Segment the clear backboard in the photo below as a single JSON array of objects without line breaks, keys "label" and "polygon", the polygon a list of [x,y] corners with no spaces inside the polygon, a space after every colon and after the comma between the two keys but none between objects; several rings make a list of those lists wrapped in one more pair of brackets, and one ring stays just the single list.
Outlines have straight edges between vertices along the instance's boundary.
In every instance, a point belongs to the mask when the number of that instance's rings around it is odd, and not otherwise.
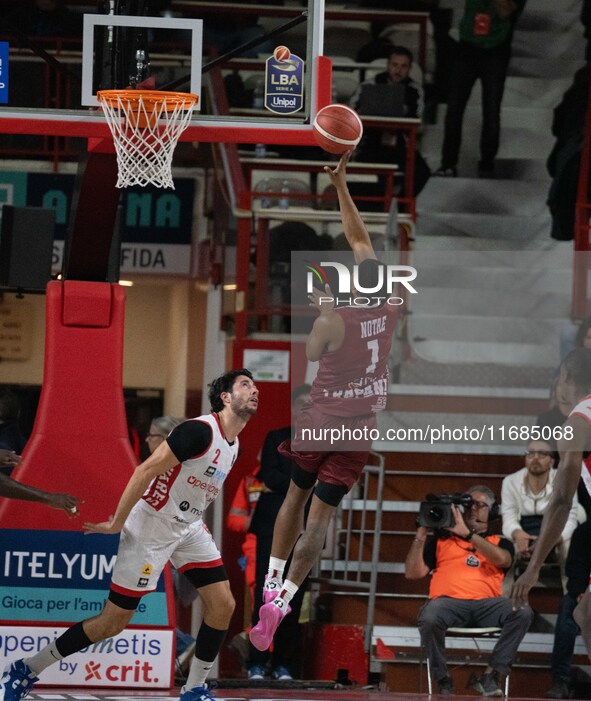
[{"label": "clear backboard", "polygon": [[[323,56],[324,0],[309,0],[299,6],[209,2],[172,2],[167,16],[142,17],[85,13],[82,34],[55,48],[44,38],[33,37],[28,47],[0,31],[0,41],[6,38],[9,45],[8,63],[10,84],[7,103],[0,105],[0,133],[102,138],[109,137],[109,130],[95,96],[98,90],[134,88],[191,92],[199,95],[198,105],[181,140],[282,144],[313,144],[311,124],[318,109],[331,101],[331,62]],[[59,91],[44,103],[37,80],[26,81],[32,70],[59,75],[61,83],[71,84],[64,99]],[[50,55],[51,61],[44,60],[43,52]]]}]

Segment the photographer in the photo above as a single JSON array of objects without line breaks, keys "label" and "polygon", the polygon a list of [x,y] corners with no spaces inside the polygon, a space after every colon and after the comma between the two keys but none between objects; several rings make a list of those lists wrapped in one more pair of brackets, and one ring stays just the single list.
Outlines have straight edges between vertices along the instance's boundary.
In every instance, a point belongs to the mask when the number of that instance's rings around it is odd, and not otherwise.
[{"label": "photographer", "polygon": [[[429,526],[420,525],[405,561],[405,575],[407,579],[420,579],[431,573],[429,599],[420,610],[417,622],[425,652],[428,656],[433,678],[437,680],[440,694],[452,695],[453,683],[447,672],[445,656],[445,631],[451,627],[502,627],[502,632],[494,648],[484,673],[474,681],[474,688],[485,696],[503,695],[499,685],[499,674],[508,674],[520,643],[529,627],[533,616],[532,608],[526,607],[513,611],[511,601],[500,595],[505,572],[512,564],[514,549],[511,542],[498,535],[488,535],[489,520],[496,515],[497,507],[493,493],[488,487],[478,485],[467,490],[468,500],[462,495],[452,501],[450,507],[453,525],[436,529],[433,535],[428,537]],[[464,503],[464,514],[459,507]],[[451,501],[442,497],[442,503]]]}]

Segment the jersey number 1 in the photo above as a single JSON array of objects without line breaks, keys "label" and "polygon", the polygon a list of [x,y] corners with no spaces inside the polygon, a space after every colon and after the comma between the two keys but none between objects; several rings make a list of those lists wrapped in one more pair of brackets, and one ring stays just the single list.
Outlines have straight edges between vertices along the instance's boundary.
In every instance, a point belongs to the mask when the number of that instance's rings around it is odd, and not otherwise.
[{"label": "jersey number 1", "polygon": [[376,368],[379,357],[379,343],[377,339],[367,341],[367,346],[371,353],[371,361],[370,365],[366,369],[366,374],[370,374],[374,372]]}]

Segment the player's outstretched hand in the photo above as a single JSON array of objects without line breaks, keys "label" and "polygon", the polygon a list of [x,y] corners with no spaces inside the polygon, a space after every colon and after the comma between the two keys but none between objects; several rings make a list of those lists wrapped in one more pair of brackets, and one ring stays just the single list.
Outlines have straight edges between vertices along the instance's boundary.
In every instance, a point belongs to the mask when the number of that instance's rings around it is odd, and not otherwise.
[{"label": "player's outstretched hand", "polygon": [[528,567],[524,573],[520,575],[513,586],[511,596],[514,610],[521,609],[528,605],[528,597],[530,589],[537,583],[538,577],[538,572],[531,571]]},{"label": "player's outstretched hand", "polygon": [[0,449],[0,467],[14,467],[18,466],[21,462],[21,456],[16,453],[15,451],[6,449]]},{"label": "player's outstretched hand", "polygon": [[310,306],[318,310],[321,314],[330,313],[334,308],[334,298],[330,286],[326,283],[324,291],[314,287],[312,292],[308,296],[310,302]]},{"label": "player's outstretched hand", "polygon": [[350,150],[343,153],[337,165],[334,169],[328,166],[324,166],[324,171],[330,178],[334,186],[337,187],[346,183],[346,167],[354,151]]},{"label": "player's outstretched hand", "polygon": [[108,534],[116,534],[120,532],[121,528],[116,525],[114,521],[114,515],[111,515],[107,521],[95,524],[88,522],[84,523],[83,529],[85,534],[95,533]]},{"label": "player's outstretched hand", "polygon": [[48,493],[46,500],[47,505],[53,508],[64,510],[68,517],[71,518],[77,517],[79,514],[78,508],[79,500],[77,497],[63,493]]}]

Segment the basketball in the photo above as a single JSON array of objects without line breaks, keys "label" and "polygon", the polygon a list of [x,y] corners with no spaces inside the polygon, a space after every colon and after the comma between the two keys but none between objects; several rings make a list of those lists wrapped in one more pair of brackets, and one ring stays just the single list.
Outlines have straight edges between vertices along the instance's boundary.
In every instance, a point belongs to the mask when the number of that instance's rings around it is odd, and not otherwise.
[{"label": "basketball", "polygon": [[291,54],[290,50],[285,46],[282,45],[275,48],[274,53],[274,58],[279,62],[284,62],[290,59]]},{"label": "basketball", "polygon": [[312,129],[315,140],[322,149],[333,154],[341,154],[356,147],[363,135],[363,126],[360,118],[354,110],[344,104],[332,104],[320,109],[314,120]]}]

